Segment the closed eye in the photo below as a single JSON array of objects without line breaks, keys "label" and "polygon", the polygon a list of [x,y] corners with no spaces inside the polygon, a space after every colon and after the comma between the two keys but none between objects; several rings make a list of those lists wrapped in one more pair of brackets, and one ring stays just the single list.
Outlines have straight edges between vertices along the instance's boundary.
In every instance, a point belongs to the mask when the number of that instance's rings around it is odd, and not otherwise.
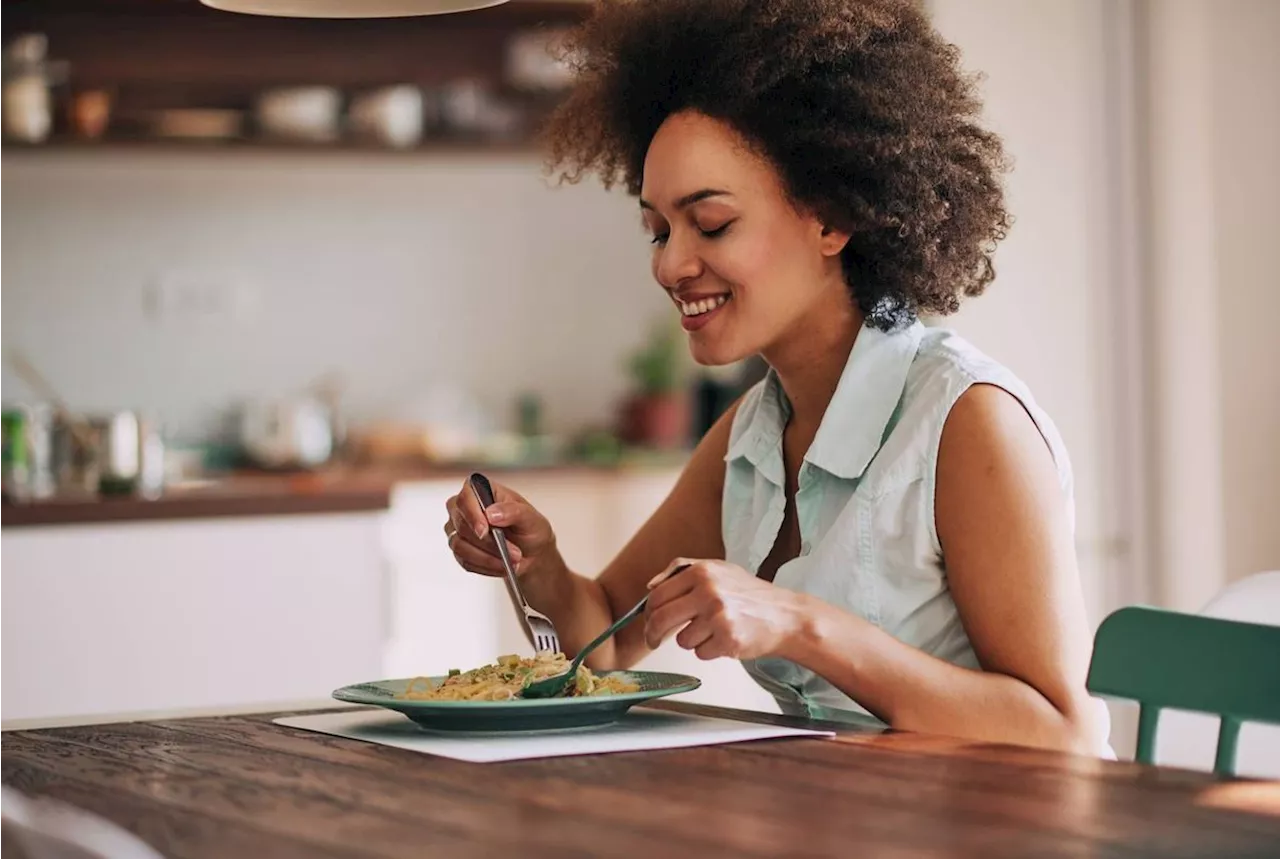
[{"label": "closed eye", "polygon": [[[699,228],[700,235],[708,239],[715,239],[721,237],[727,232],[734,222],[734,219],[716,228],[708,230]],[[658,233],[653,236],[650,243],[659,246],[664,246],[669,239],[669,233]]]}]

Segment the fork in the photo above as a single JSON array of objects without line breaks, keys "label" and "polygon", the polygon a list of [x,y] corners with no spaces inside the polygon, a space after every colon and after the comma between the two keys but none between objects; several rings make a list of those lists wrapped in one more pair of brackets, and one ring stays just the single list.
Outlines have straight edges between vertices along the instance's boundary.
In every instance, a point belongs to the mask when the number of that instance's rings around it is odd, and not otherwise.
[{"label": "fork", "polygon": [[[529,605],[520,588],[507,548],[507,542],[504,530],[490,525],[489,529],[504,568],[508,592],[521,620],[524,631],[537,652],[560,653],[560,645],[555,626],[549,618]],[[491,484],[485,476],[477,472],[470,475],[469,484],[483,510],[495,503]]]}]

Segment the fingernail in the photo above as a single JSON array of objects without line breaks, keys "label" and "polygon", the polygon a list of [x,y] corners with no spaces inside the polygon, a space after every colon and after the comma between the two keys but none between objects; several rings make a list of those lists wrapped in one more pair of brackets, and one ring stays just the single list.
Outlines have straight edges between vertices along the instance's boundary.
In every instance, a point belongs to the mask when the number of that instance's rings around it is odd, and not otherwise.
[{"label": "fingernail", "polygon": [[666,571],[657,575],[650,580],[647,585],[647,589],[652,589],[662,582],[666,577]]},{"label": "fingernail", "polygon": [[508,553],[513,563],[517,563],[522,557],[520,550],[512,544],[508,543]]},{"label": "fingernail", "polygon": [[472,526],[477,538],[483,539],[485,535],[487,528],[484,523],[478,523]]},{"label": "fingernail", "polygon": [[500,509],[496,505],[488,507],[485,511],[486,516],[491,523],[499,524],[504,521],[505,517],[501,509]]}]

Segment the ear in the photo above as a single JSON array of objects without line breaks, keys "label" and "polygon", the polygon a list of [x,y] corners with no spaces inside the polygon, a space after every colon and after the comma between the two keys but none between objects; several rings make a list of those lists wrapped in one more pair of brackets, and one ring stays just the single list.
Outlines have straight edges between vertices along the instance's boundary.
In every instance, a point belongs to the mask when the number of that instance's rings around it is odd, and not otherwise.
[{"label": "ear", "polygon": [[850,232],[827,225],[822,225],[819,243],[820,250],[824,256],[831,257],[836,256],[843,252],[851,236]]}]

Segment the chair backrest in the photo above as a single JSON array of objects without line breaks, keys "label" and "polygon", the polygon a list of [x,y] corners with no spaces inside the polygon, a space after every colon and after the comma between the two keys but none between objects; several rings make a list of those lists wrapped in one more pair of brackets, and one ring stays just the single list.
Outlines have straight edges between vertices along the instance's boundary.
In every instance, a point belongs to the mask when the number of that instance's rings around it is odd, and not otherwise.
[{"label": "chair backrest", "polygon": [[1140,708],[1136,760],[1146,763],[1154,762],[1155,736],[1161,708],[1172,708],[1215,714],[1221,718],[1214,769],[1219,773],[1234,774],[1238,732],[1243,721],[1280,722],[1280,627],[1220,619],[1137,606],[1120,609],[1106,618],[1097,631],[1087,684],[1093,693],[1138,701]]},{"label": "chair backrest", "polygon": [[[1219,718],[1215,715],[1168,709],[1161,712],[1155,746],[1155,762],[1192,769],[1212,770],[1216,738],[1219,728]],[[1211,617],[1280,627],[1280,570],[1260,572],[1235,580],[1208,601],[1198,614]],[[1241,727],[1235,770],[1236,774],[1265,779],[1280,779],[1280,725],[1261,722],[1248,722]]]}]

